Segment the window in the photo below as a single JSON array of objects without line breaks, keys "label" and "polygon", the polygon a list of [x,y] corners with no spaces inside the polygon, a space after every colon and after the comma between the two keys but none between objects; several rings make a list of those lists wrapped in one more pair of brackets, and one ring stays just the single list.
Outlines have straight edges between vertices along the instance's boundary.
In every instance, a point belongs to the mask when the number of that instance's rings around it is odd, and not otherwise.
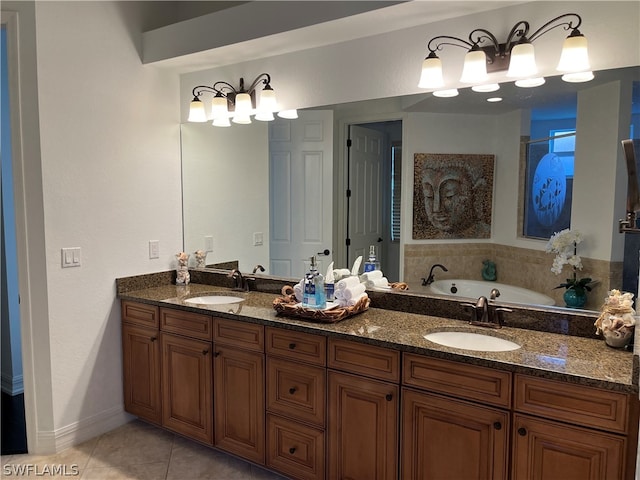
[{"label": "window", "polygon": [[391,150],[391,206],[390,210],[391,214],[391,219],[390,223],[391,227],[390,237],[392,242],[400,242],[400,226],[401,204],[401,168],[402,148],[400,144],[393,144]]}]

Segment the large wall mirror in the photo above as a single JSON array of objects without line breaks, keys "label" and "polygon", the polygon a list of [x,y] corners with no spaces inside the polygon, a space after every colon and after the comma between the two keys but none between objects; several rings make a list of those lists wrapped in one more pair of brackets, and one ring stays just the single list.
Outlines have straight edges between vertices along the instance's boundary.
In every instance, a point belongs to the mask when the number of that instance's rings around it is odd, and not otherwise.
[{"label": "large wall mirror", "polygon": [[[593,82],[573,85],[550,77],[542,87],[526,89],[503,83],[500,90],[489,95],[464,90],[454,99],[442,99],[426,94],[320,107],[312,111],[329,112],[329,127],[322,138],[330,138],[332,147],[326,149],[323,159],[334,163],[330,174],[334,184],[321,187],[334,200],[323,208],[330,208],[333,220],[332,260],[340,267],[347,266],[361,250],[353,248],[348,253],[345,248],[346,201],[339,196],[346,188],[346,149],[343,144],[349,126],[358,125],[381,133],[383,147],[390,152],[401,152],[401,159],[385,159],[394,167],[385,166],[379,178],[382,222],[377,227],[384,235],[363,237],[364,244],[375,243],[382,253],[383,269],[390,272],[390,279],[416,284],[415,293],[426,294],[415,282],[428,273],[420,266],[420,272],[413,271],[413,253],[426,246],[436,251],[446,244],[481,249],[494,244],[512,244],[511,237],[523,247],[544,251],[544,240],[525,238],[522,232],[522,212],[514,211],[519,200],[522,131],[511,126],[516,123],[521,126],[530,123],[529,137],[542,136],[569,117],[577,117],[579,91],[620,82],[629,104],[620,110],[629,112],[627,133],[620,133],[611,143],[609,151],[618,152],[620,138],[640,137],[639,67],[596,72]],[[270,140],[274,127],[265,122],[255,122],[250,125],[234,125],[230,128],[216,128],[206,124],[182,124],[184,251],[208,250],[207,266],[237,261],[242,272],[250,271],[258,264],[264,265],[269,273],[282,276],[280,271],[270,272],[270,244],[284,210],[280,205],[276,216],[270,209],[274,196],[269,187],[274,172],[269,165]],[[492,237],[488,240],[415,241],[411,238],[413,157],[417,153],[488,153],[496,155]],[[618,245],[623,245],[610,219],[596,227],[608,236],[606,241],[593,242],[586,254],[622,263]],[[579,123],[605,128],[608,120],[599,118],[597,112],[582,110]],[[623,191],[616,191],[610,203],[623,206],[615,215],[624,216],[625,182]],[[472,272],[462,272],[464,262],[456,266],[461,277],[472,278],[479,274],[474,264]],[[580,187],[575,182],[587,181],[577,174],[572,180],[574,191]],[[552,262],[551,255],[541,267],[547,274]],[[487,96],[503,97],[499,103],[487,102]],[[637,248],[634,258],[625,260],[638,267]],[[320,252],[315,244],[307,253],[312,256]],[[363,175],[359,182],[366,182],[368,177]],[[305,111],[301,111],[301,122],[305,117]],[[282,183],[292,181],[278,177]],[[592,222],[601,220],[595,214]],[[401,215],[403,227],[397,224]],[[351,202],[352,216],[355,203]]]}]

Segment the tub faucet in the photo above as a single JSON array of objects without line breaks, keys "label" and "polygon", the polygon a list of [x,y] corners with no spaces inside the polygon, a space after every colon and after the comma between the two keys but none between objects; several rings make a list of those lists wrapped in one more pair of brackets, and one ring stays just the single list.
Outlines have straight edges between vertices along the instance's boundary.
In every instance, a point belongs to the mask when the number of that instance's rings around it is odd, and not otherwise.
[{"label": "tub faucet", "polygon": [[441,269],[445,272],[449,271],[446,267],[441,264],[433,264],[429,272],[429,274],[427,278],[422,278],[422,285],[425,286],[429,285],[433,283],[435,279],[433,273],[435,268],[437,267]]},{"label": "tub faucet", "polygon": [[490,300],[494,300],[498,297],[500,296],[500,292],[498,289],[494,288],[490,291]]},{"label": "tub faucet", "polygon": [[265,269],[261,264],[257,264],[254,268],[252,272],[254,275],[259,270],[260,272],[264,272],[265,270]]}]

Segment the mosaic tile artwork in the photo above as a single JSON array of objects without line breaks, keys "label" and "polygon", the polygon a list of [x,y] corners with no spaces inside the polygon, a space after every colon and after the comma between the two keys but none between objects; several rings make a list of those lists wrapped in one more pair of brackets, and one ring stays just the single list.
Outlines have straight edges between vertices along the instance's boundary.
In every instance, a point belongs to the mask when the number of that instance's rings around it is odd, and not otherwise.
[{"label": "mosaic tile artwork", "polygon": [[491,238],[492,201],[495,156],[478,154],[441,154],[415,153],[414,158],[413,231],[412,239],[456,239]]}]

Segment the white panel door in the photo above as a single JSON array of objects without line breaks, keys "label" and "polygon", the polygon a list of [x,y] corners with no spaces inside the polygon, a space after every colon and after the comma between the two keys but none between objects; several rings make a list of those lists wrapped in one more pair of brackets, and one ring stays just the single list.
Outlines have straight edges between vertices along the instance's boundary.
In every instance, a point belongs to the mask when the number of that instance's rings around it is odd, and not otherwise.
[{"label": "white panel door", "polygon": [[348,225],[348,234],[351,241],[349,248],[348,260],[350,268],[356,258],[362,254],[364,263],[368,255],[370,245],[376,245],[378,253],[381,249],[382,229],[383,194],[381,181],[384,162],[384,135],[380,132],[357,125],[351,125],[350,130],[351,145],[350,158],[350,187],[351,192]]},{"label": "white panel door", "polygon": [[[324,251],[332,249],[333,137],[333,115],[331,111],[301,111],[297,120],[277,119],[269,125],[270,173],[270,274],[300,279],[308,269],[310,257]],[[318,256],[319,271],[324,274],[327,266],[331,261],[331,253],[327,256]]]}]

